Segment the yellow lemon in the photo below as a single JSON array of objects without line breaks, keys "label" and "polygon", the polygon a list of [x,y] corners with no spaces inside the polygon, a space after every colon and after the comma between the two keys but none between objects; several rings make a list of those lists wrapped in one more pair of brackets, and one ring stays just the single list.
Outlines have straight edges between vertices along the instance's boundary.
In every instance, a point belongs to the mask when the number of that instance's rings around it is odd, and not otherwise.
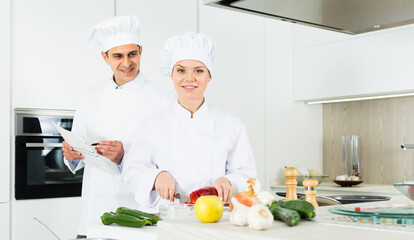
[{"label": "yellow lemon", "polygon": [[196,216],[201,222],[207,223],[216,222],[220,220],[222,216],[223,212],[223,204],[219,197],[217,196],[203,196],[198,198],[195,204],[194,208]]}]

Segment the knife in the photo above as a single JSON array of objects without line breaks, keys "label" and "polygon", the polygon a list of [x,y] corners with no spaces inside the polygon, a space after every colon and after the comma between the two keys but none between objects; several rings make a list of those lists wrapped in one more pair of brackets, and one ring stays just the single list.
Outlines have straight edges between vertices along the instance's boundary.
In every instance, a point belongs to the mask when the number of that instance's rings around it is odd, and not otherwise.
[{"label": "knife", "polygon": [[189,196],[181,194],[182,193],[175,193],[174,196],[175,199],[179,199],[180,204],[190,203],[191,201]]}]

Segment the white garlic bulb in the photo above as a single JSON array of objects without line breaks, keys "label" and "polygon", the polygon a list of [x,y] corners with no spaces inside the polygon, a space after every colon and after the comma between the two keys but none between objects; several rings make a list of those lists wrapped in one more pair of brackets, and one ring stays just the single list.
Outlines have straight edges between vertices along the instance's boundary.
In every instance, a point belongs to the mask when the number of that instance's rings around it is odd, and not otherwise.
[{"label": "white garlic bulb", "polygon": [[336,177],[336,180],[342,180],[342,181],[346,180],[348,176],[346,175],[340,175]]},{"label": "white garlic bulb", "polygon": [[231,201],[233,205],[233,209],[229,217],[230,223],[234,225],[240,226],[244,226],[248,225],[247,217],[248,211],[250,207],[246,206],[242,204],[234,197],[232,197]]},{"label": "white garlic bulb", "polygon": [[358,176],[351,176],[351,181],[359,181],[360,180]]},{"label": "white garlic bulb", "polygon": [[249,228],[256,230],[263,230],[267,229],[271,227],[274,220],[274,218],[270,211],[267,207],[260,204],[256,204],[251,207],[248,211],[248,220]]}]

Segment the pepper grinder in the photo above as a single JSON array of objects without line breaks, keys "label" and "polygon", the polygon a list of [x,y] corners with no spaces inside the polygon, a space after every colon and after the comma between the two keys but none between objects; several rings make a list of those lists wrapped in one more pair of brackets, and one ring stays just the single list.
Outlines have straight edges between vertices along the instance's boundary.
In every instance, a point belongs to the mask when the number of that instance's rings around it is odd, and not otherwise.
[{"label": "pepper grinder", "polygon": [[285,183],[287,191],[285,200],[287,201],[290,200],[297,200],[297,195],[296,190],[297,186],[297,182],[296,178],[298,174],[297,170],[293,167],[288,167],[290,168],[286,168],[285,173],[286,181]]},{"label": "pepper grinder", "polygon": [[307,179],[303,181],[303,185],[305,189],[306,201],[307,201],[313,205],[314,207],[318,207],[318,204],[315,198],[317,193],[316,188],[318,185],[318,181],[315,179]]}]

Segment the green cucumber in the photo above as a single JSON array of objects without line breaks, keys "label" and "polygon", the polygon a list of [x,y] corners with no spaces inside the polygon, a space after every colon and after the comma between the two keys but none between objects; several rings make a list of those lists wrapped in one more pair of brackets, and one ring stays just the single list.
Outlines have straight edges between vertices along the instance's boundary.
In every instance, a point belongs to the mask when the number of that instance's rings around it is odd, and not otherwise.
[{"label": "green cucumber", "polygon": [[300,214],[301,218],[307,219],[314,218],[316,214],[315,211],[315,207],[310,203],[304,200],[290,200],[288,201],[281,200],[277,201],[277,204],[283,208],[287,208],[288,209],[297,211]]},{"label": "green cucumber", "polygon": [[300,221],[300,217],[299,213],[294,210],[286,209],[288,208],[283,208],[278,205],[273,203],[269,207],[269,209],[273,216],[275,220],[281,220],[288,224],[289,226],[293,226],[297,225]]},{"label": "green cucumber", "polygon": [[152,225],[151,221],[144,219],[142,219],[129,215],[105,212],[101,217],[101,220],[104,225],[109,225],[113,223],[115,223],[122,226],[133,227],[141,227],[145,225]]},{"label": "green cucumber", "polygon": [[147,220],[151,221],[152,224],[156,224],[160,219],[157,215],[144,212],[138,210],[132,209],[125,207],[119,207],[116,211],[116,213],[120,214],[124,214],[133,216],[138,218]]}]

